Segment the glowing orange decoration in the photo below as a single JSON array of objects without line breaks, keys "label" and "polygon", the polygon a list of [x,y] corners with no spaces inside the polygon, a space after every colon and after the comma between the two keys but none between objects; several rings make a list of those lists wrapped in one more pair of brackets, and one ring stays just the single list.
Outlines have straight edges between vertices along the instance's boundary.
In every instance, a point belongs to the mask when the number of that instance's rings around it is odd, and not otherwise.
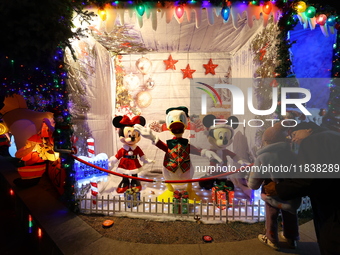
[{"label": "glowing orange decoration", "polygon": [[38,237],[41,238],[42,236],[42,232],[41,228],[38,228]]},{"label": "glowing orange decoration", "polygon": [[268,14],[266,15],[270,14],[271,10],[272,12],[272,3],[269,1],[267,1],[262,7],[262,9],[263,13]]}]

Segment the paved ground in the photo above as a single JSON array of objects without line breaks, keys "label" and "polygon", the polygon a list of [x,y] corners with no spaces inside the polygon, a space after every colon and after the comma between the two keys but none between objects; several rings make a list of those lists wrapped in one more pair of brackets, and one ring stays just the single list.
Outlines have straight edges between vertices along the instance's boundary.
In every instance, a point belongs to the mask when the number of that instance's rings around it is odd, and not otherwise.
[{"label": "paved ground", "polygon": [[25,229],[18,220],[18,216],[14,209],[14,205],[13,202],[6,193],[5,189],[0,189],[0,252],[1,255],[20,255],[18,254],[35,255],[39,253],[36,247],[35,247],[30,239],[29,233],[26,232]]},{"label": "paved ground", "polygon": [[[82,254],[95,254],[114,255],[118,254],[159,255],[182,255],[241,254],[250,254],[254,255],[259,254],[297,254],[320,255],[316,241],[314,229],[312,221],[300,226],[300,234],[301,238],[298,249],[294,250],[285,248],[285,242],[280,243],[283,248],[278,252],[262,244],[255,238],[250,240],[233,242],[173,245],[141,244],[121,242],[103,237],[73,213],[68,211],[61,202],[57,200],[47,192],[45,188],[40,185],[24,190],[16,189],[16,187],[12,187],[18,199],[16,207],[22,209],[15,211],[13,209],[13,199],[7,196],[9,187],[3,184],[11,184],[13,180],[17,175],[15,169],[5,162],[0,160],[0,178],[2,178],[0,185],[0,254],[11,254],[15,255],[24,254],[44,254]],[[30,212],[43,231],[43,238],[37,240],[36,236],[27,233],[27,226],[21,225],[18,219],[23,218],[23,222],[27,221],[23,212]]]}]

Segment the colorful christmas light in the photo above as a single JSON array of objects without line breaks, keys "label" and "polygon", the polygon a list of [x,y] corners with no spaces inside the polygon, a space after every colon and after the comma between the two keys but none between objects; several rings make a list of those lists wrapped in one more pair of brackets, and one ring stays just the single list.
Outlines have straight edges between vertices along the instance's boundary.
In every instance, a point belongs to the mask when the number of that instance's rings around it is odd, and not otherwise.
[{"label": "colorful christmas light", "polygon": [[223,6],[221,10],[221,14],[222,18],[226,21],[228,21],[228,20],[230,16],[230,8],[227,6]]},{"label": "colorful christmas light", "polygon": [[184,9],[182,5],[179,5],[175,7],[175,11],[176,15],[179,19],[184,15]]},{"label": "colorful christmas light", "polygon": [[266,15],[270,14],[271,10],[272,12],[272,3],[269,1],[267,1],[262,7],[262,9],[263,13],[268,14]]},{"label": "colorful christmas light", "polygon": [[313,18],[315,16],[316,12],[316,8],[313,6],[308,6],[305,12],[306,17],[311,18]]},{"label": "colorful christmas light", "polygon": [[326,24],[327,20],[327,16],[325,14],[321,14],[317,16],[316,19],[316,23],[322,26],[324,26]]},{"label": "colorful christmas light", "polygon": [[145,12],[145,6],[141,3],[136,5],[136,9],[137,13],[141,16],[143,16]]},{"label": "colorful christmas light", "polygon": [[99,9],[98,12],[98,14],[102,21],[105,21],[107,18],[107,14],[105,9]]},{"label": "colorful christmas light", "polygon": [[305,12],[305,11],[307,7],[306,3],[303,1],[298,1],[294,6],[295,10],[299,13]]},{"label": "colorful christmas light", "polygon": [[328,17],[327,22],[326,22],[328,26],[334,26],[336,22],[336,17],[333,15],[332,15]]}]

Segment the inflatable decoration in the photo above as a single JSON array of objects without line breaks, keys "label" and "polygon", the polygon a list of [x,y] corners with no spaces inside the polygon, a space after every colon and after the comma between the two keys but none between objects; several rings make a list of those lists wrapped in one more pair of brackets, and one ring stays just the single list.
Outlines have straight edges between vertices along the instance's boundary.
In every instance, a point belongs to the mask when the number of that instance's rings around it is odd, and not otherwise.
[{"label": "inflatable decoration", "polygon": [[7,127],[9,131],[14,137],[17,150],[15,157],[21,160],[18,169],[18,171],[21,177],[14,180],[14,182],[17,186],[25,188],[32,186],[38,183],[47,166],[47,161],[57,161],[60,153],[54,152],[53,147],[54,143],[52,135],[54,130],[54,124],[53,113],[49,112],[38,112],[28,109],[27,105],[23,96],[16,94],[10,96],[6,96],[2,101],[0,112],[2,115],[3,122]]}]

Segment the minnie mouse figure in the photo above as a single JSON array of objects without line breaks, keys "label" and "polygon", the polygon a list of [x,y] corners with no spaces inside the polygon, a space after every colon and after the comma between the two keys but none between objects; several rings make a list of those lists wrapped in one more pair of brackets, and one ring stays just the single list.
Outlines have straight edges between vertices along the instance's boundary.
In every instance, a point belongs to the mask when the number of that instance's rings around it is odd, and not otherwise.
[{"label": "minnie mouse figure", "polygon": [[[123,116],[118,116],[113,119],[113,125],[117,128],[119,128],[119,133],[118,131],[120,141],[123,143],[123,147],[119,149],[115,156],[110,157],[109,161],[111,166],[115,164],[119,161],[117,168],[117,172],[128,175],[133,175],[131,176],[137,177],[137,175],[141,170],[142,167],[138,159],[138,156],[143,163],[153,163],[154,161],[146,158],[143,152],[137,144],[141,138],[139,132],[134,130],[133,125],[138,124],[144,126],[146,122],[144,117],[140,116],[136,116],[131,119],[125,115]],[[141,184],[138,180],[132,179],[131,183],[128,177],[123,177],[117,188],[117,193],[123,193],[129,188],[136,188],[140,190],[142,189]]]}]

